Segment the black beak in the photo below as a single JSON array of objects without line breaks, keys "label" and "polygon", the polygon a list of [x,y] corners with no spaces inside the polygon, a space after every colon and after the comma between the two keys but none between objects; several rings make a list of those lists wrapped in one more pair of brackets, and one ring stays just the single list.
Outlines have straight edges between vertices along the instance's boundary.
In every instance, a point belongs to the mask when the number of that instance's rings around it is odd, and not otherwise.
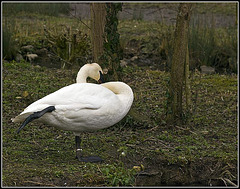
[{"label": "black beak", "polygon": [[104,83],[104,79],[103,75],[101,71],[99,71],[100,75],[100,79],[98,81],[99,84]]}]

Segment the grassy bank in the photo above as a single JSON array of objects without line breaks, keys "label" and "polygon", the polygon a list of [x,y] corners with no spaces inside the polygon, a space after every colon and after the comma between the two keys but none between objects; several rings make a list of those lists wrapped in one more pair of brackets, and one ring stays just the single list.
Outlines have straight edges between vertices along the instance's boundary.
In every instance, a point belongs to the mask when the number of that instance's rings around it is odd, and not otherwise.
[{"label": "grassy bank", "polygon": [[72,133],[59,130],[34,121],[25,128],[19,135],[15,133],[20,124],[13,124],[10,119],[18,114],[28,105],[34,101],[62,87],[75,82],[75,78],[78,70],[69,70],[49,69],[37,66],[33,66],[25,62],[19,63],[11,62],[3,64],[3,114],[2,134],[3,140],[2,144],[3,176],[3,186],[128,186],[146,186],[179,185],[222,186],[237,182],[237,76],[215,75],[204,75],[194,74],[192,78],[193,112],[183,125],[167,125],[164,121],[164,107],[166,103],[166,91],[169,74],[158,70],[153,71],[147,68],[130,67],[124,68],[124,81],[132,87],[135,95],[135,99],[132,108],[139,119],[134,119],[131,112],[124,120],[114,126],[95,133],[82,133],[84,155],[100,155],[105,161],[100,164],[94,164],[78,162],[75,158],[74,145],[74,138]]},{"label": "grassy bank", "polygon": [[[100,164],[81,163],[75,159],[75,146],[74,135],[70,132],[62,131],[34,121],[22,130],[20,134],[15,134],[20,124],[12,124],[11,119],[20,113],[28,105],[42,97],[74,82],[78,71],[79,65],[85,62],[79,61],[75,68],[66,70],[53,68],[40,67],[25,61],[12,61],[21,50],[21,46],[32,45],[34,50],[29,53],[34,53],[38,50],[47,49],[48,54],[51,50],[46,40],[45,30],[60,37],[69,31],[79,30],[84,34],[89,35],[90,30],[77,19],[70,17],[61,17],[29,13],[19,11],[13,18],[12,14],[3,17],[3,48],[8,55],[2,65],[2,154],[2,180],[3,186],[182,186],[234,186],[238,181],[238,127],[237,74],[224,74],[202,75],[195,69],[203,64],[216,67],[216,63],[224,68],[222,72],[237,72],[237,27],[227,28],[215,28],[213,19],[211,27],[203,27],[205,21],[196,19],[190,30],[189,45],[190,52],[191,78],[192,106],[190,113],[186,113],[184,123],[175,125],[170,125],[165,122],[165,116],[167,100],[167,90],[169,83],[169,72],[164,72],[170,69],[173,40],[174,27],[158,22],[149,22],[142,20],[121,20],[118,27],[120,35],[120,41],[124,51],[124,59],[128,64],[123,69],[123,81],[130,85],[134,92],[134,102],[130,112],[121,122],[112,127],[93,133],[82,133],[82,143],[84,155],[98,155],[105,160]],[[213,13],[230,15],[234,14],[235,5],[228,6],[224,5],[224,9],[219,5],[215,11],[213,3],[209,6],[199,7],[198,13],[205,13],[209,11]],[[47,65],[52,63],[44,60],[41,65]],[[62,64],[58,59],[54,59],[57,64]],[[90,21],[84,20],[86,24],[90,25]],[[91,62],[91,57],[86,61]]]}]

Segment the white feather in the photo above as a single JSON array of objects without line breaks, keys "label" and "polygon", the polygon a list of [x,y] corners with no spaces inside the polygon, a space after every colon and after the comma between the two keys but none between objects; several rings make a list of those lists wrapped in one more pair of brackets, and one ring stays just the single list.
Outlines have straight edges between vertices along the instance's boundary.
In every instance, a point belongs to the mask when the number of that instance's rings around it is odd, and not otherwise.
[{"label": "white feather", "polygon": [[132,104],[133,100],[133,93],[130,87],[126,84],[122,82],[109,82],[101,85],[89,83],[76,83],[62,88],[57,91],[46,96],[29,105],[20,115],[11,120],[14,122],[21,122],[25,120],[29,115],[35,112],[40,111],[50,106],[55,106],[55,110],[51,112],[45,114],[37,120],[53,126],[59,129],[67,130],[72,131],[77,135],[82,131],[93,131],[105,128],[113,125],[121,120],[128,112]]}]

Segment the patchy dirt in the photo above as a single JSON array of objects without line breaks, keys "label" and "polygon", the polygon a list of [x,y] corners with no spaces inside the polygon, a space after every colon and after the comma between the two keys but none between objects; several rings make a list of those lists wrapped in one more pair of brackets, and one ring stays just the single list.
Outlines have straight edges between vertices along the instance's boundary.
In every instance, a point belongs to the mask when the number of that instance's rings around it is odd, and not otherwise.
[{"label": "patchy dirt", "polygon": [[205,75],[193,74],[192,82],[193,113],[189,115],[184,124],[168,125],[164,120],[164,107],[166,103],[166,91],[168,84],[169,74],[158,70],[128,66],[123,71],[123,80],[133,88],[135,99],[131,110],[124,120],[112,127],[93,133],[82,133],[82,147],[85,155],[98,155],[104,159],[104,163],[94,164],[78,162],[75,158],[74,145],[74,138],[71,132],[65,132],[34,121],[18,135],[15,133],[20,124],[13,124],[10,119],[22,111],[24,107],[38,99],[62,87],[74,83],[77,71],[53,69],[30,65],[29,63],[4,62],[3,67],[3,125],[2,129],[3,149],[2,159],[3,163],[3,186],[142,186],[231,186],[238,185],[237,162],[237,75]]},{"label": "patchy dirt", "polygon": [[[74,137],[72,133],[58,130],[33,120],[19,135],[15,134],[20,124],[13,124],[10,119],[18,114],[27,106],[38,99],[67,85],[74,83],[79,66],[72,70],[62,70],[55,67],[60,65],[57,59],[48,55],[41,45],[38,52],[39,58],[36,62],[42,66],[36,66],[24,60],[16,62],[3,62],[2,119],[2,180],[3,186],[43,186],[47,187],[86,186],[102,187],[108,186],[238,186],[238,101],[237,97],[238,91],[237,75],[233,74],[223,75],[219,74],[205,75],[196,71],[191,73],[192,108],[190,113],[185,113],[185,120],[181,123],[170,125],[165,122],[165,113],[167,102],[167,92],[169,81],[169,76],[165,53],[155,46],[162,44],[161,37],[157,38],[146,32],[150,27],[152,33],[156,33],[159,26],[149,25],[147,21],[141,25],[136,21],[120,24],[121,40],[125,48],[125,63],[122,80],[131,86],[134,92],[134,101],[131,111],[123,120],[114,126],[95,133],[82,133],[82,146],[85,155],[99,155],[104,159],[104,163],[94,164],[80,162],[75,159],[74,142]],[[147,13],[143,7],[139,11],[126,7],[122,13],[127,15],[126,10],[133,16],[143,20],[148,18],[145,14],[153,16],[167,10],[160,7],[149,9]],[[53,20],[49,18],[48,25],[66,24],[73,20]],[[36,27],[28,26],[34,34],[40,31],[43,23],[39,21]],[[28,37],[32,46],[38,46],[34,35]],[[174,7],[172,7],[168,17],[174,14]],[[225,19],[231,25],[235,20]],[[81,28],[75,21],[72,25]],[[155,57],[155,53],[162,56]]]}]

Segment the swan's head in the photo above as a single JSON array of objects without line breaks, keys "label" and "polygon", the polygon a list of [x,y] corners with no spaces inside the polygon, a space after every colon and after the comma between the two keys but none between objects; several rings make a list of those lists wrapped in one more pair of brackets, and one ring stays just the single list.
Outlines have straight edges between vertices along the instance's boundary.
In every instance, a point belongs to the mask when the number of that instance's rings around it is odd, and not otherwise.
[{"label": "swan's head", "polygon": [[99,82],[97,83],[101,83],[104,82],[103,77],[103,71],[101,67],[97,63],[93,63],[91,64],[86,64],[80,68],[79,73],[78,71],[77,77],[76,79],[77,83],[86,83],[87,76],[88,77],[89,77],[97,81]]}]

